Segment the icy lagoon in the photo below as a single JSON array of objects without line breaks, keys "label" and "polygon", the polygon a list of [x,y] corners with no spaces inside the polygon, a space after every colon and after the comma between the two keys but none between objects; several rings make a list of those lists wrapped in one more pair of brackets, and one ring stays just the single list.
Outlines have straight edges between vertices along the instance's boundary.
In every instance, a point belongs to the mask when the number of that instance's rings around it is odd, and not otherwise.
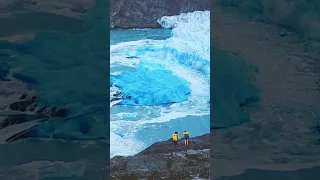
[{"label": "icy lagoon", "polygon": [[180,16],[163,17],[157,21],[164,28],[160,29],[112,30],[110,40],[111,44],[110,51],[110,66],[111,70],[110,81],[110,99],[118,91],[129,98],[116,101],[117,105],[113,102],[110,103],[111,118],[110,127],[110,156],[121,155],[132,155],[142,150],[155,142],[169,139],[174,131],[182,132],[185,130],[189,130],[192,136],[196,136],[209,133],[210,121],[210,15],[210,11],[181,14]]}]

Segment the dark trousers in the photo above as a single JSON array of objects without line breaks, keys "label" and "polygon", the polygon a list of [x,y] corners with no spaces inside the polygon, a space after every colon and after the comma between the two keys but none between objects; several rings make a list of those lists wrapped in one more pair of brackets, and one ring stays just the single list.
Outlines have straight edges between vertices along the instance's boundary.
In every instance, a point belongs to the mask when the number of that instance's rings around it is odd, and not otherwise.
[{"label": "dark trousers", "polygon": [[173,139],[173,144],[174,146],[178,146],[178,141],[174,141]]}]

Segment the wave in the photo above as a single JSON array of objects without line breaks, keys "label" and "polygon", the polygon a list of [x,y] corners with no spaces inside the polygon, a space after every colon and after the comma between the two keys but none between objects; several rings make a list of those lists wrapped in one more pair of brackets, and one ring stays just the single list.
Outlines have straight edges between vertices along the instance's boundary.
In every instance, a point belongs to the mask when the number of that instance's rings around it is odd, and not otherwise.
[{"label": "wave", "polygon": [[202,58],[210,62],[210,11],[197,11],[189,13],[183,13],[178,16],[165,16],[159,19],[158,22],[162,27],[167,28],[173,28],[172,33],[172,37],[167,40],[166,47],[170,47],[182,53],[185,53],[198,55]]}]

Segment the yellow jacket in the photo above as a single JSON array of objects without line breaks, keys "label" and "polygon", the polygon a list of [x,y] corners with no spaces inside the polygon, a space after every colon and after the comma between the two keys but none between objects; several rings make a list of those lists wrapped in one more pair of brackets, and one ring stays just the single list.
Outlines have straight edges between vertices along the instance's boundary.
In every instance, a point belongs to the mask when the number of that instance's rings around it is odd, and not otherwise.
[{"label": "yellow jacket", "polygon": [[176,133],[172,134],[172,140],[174,141],[178,141],[178,134],[174,134]]}]

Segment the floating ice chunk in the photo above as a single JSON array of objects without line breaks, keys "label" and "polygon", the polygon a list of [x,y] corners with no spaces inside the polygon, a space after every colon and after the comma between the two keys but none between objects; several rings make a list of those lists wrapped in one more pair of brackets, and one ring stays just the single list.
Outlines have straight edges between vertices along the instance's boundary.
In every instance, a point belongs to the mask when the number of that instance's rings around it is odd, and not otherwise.
[{"label": "floating ice chunk", "polygon": [[154,62],[148,61],[141,61],[137,68],[137,70],[133,72],[124,72],[118,75],[113,75],[111,80],[114,84],[113,85],[121,89],[122,94],[127,97],[119,104],[128,105],[157,105],[171,103],[182,102],[187,100],[188,96],[191,92],[189,85],[189,82],[176,75],[171,71],[166,69],[163,65]]}]

